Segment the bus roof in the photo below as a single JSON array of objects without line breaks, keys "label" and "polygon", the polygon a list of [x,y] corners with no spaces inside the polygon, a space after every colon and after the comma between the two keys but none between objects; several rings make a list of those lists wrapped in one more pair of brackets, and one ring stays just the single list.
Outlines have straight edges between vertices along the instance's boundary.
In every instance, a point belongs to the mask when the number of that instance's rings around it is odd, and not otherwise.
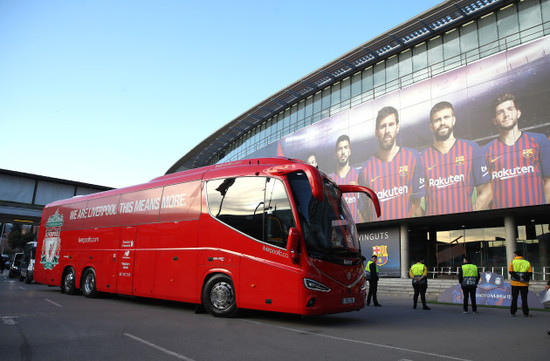
[{"label": "bus roof", "polygon": [[[292,171],[300,170],[304,170],[312,183],[312,188],[316,189],[322,189],[322,183],[321,178],[325,177],[324,173],[317,171],[313,171],[315,168],[300,160],[282,157],[273,157],[269,158],[262,158],[248,159],[217,164],[164,175],[153,179],[146,183],[85,195],[81,195],[66,199],[55,201],[47,205],[46,207],[58,206],[64,204],[83,201],[121,194],[130,193],[151,188],[180,183],[189,181],[202,179],[207,172],[227,170],[227,176],[238,175],[238,170],[243,167],[254,166],[258,167],[255,174],[262,172],[273,175],[282,175]],[[251,172],[245,172],[247,175]]]}]

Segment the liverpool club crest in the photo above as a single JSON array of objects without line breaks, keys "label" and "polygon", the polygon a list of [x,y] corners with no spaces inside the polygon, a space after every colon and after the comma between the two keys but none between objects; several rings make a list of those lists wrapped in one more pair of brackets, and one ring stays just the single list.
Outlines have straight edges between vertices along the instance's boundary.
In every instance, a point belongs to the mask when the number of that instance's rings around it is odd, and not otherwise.
[{"label": "liverpool club crest", "polygon": [[41,256],[40,263],[44,265],[44,269],[52,269],[59,263],[60,245],[61,241],[60,236],[61,230],[63,223],[63,215],[60,215],[56,209],[56,213],[49,217],[46,223],[46,232],[43,243],[42,248],[42,252]]}]

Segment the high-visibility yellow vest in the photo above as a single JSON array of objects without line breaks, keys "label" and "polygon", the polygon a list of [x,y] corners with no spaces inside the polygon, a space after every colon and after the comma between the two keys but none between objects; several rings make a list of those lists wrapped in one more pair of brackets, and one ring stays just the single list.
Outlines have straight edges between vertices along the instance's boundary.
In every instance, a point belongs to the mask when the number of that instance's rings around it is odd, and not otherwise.
[{"label": "high-visibility yellow vest", "polygon": [[463,277],[477,277],[478,275],[478,267],[472,264],[465,264],[463,265],[462,266],[462,271]]},{"label": "high-visibility yellow vest", "polygon": [[412,266],[411,267],[411,271],[414,277],[415,276],[421,276],[425,273],[424,272],[425,265],[421,263],[417,263]]},{"label": "high-visibility yellow vest", "polygon": [[530,267],[530,262],[524,259],[514,259],[512,262],[512,270],[515,272],[528,272]]}]

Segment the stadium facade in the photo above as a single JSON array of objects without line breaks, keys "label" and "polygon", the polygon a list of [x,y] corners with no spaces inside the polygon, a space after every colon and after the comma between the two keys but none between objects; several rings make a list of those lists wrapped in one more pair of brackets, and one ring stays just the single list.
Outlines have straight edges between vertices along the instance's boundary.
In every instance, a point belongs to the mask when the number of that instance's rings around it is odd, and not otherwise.
[{"label": "stadium facade", "polygon": [[306,161],[314,158],[319,168],[339,182],[366,184],[378,193],[384,212],[379,220],[372,219],[366,201],[352,195],[346,199],[357,220],[365,256],[375,253],[380,255],[381,274],[406,277],[409,265],[417,258],[424,258],[428,266],[438,272],[458,266],[465,252],[485,270],[505,273],[514,250],[520,249],[531,262],[537,279],[548,279],[550,271],[549,203],[550,199],[550,86],[550,0],[505,1],[501,0],[457,0],[444,2],[350,51],[264,100],[211,135],[173,165],[167,174],[200,166],[248,158],[281,155]]}]

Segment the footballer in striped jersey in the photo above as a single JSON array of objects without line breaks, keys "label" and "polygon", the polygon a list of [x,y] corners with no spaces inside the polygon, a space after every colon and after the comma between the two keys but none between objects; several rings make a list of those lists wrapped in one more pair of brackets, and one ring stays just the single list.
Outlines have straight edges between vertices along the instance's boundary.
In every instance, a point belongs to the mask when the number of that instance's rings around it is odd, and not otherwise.
[{"label": "footballer in striped jersey", "polygon": [[[439,102],[430,110],[430,127],[434,135],[434,143],[421,153],[421,157],[425,171],[424,186],[426,187],[425,210],[425,215],[433,215],[466,212],[488,208],[492,197],[490,178],[480,147],[475,142],[455,138],[453,130],[456,120],[452,104],[448,102]],[[476,191],[476,200],[472,201],[474,187]]]},{"label": "footballer in striped jersey", "polygon": [[[335,183],[339,185],[343,184],[356,185],[358,184],[359,171],[356,169],[350,166],[351,146],[349,135],[341,135],[336,142],[336,171],[329,176]],[[345,193],[343,196],[350,210],[355,222],[358,222],[358,201],[359,197],[358,193]]]},{"label": "footballer in striped jersey", "polygon": [[[378,151],[366,161],[360,173],[359,180],[360,184],[375,190],[380,201],[382,213],[379,220],[387,220],[405,218],[418,214],[421,199],[425,193],[425,188],[421,188],[420,182],[423,176],[422,167],[418,152],[414,150],[403,147],[397,145],[396,140],[399,129],[399,118],[397,110],[393,107],[387,106],[378,111],[375,126],[375,134],[378,139],[379,145]],[[365,212],[365,207],[360,207],[362,219],[371,221],[375,220]]]},{"label": "footballer in striped jersey", "polygon": [[493,208],[515,207],[544,204],[550,200],[550,142],[545,135],[523,131],[519,130],[518,121],[521,116],[521,111],[513,94],[506,93],[500,95],[493,103],[495,112],[493,120],[493,124],[498,128],[499,136],[484,147],[483,150],[491,177],[493,194]]}]

